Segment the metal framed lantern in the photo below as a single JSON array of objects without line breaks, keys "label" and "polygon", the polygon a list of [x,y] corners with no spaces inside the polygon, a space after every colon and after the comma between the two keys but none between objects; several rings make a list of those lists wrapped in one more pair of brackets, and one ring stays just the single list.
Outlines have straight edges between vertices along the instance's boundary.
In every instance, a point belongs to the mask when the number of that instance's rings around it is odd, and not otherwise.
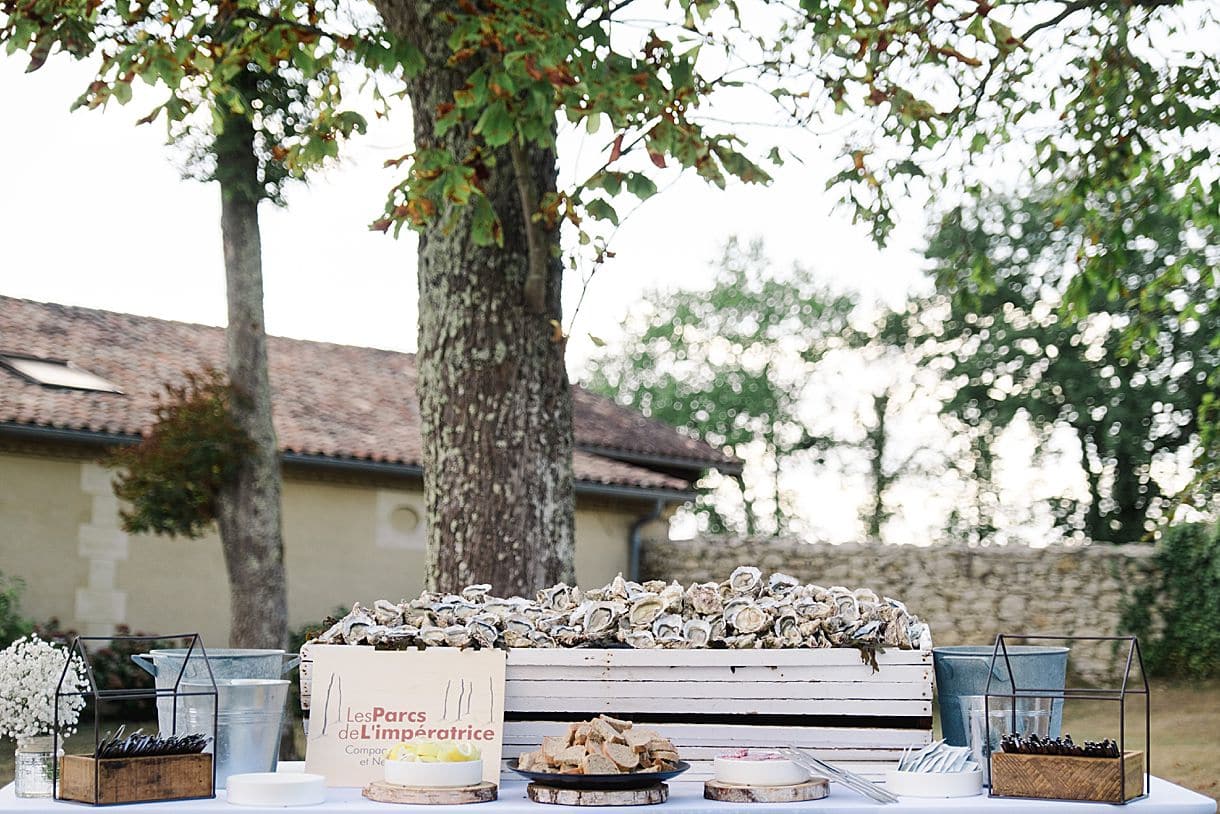
[{"label": "metal framed lantern", "polygon": [[[1019,734],[1022,700],[1046,699],[1118,705],[1117,754],[1097,750],[1065,749],[1058,740],[1034,741],[1033,751],[992,751],[990,756],[991,780],[989,796],[1101,802],[1122,804],[1148,796],[1150,781],[1150,694],[1138,639],[1133,636],[1087,636],[1000,634],[996,639],[984,702],[987,745],[993,744],[993,708],[998,711],[1007,732]],[[1126,648],[1120,686],[1096,688],[1066,685],[1063,689],[1019,686],[1009,660],[1008,645],[1014,639],[1024,641],[1087,642],[1112,642]],[[1128,749],[1127,728],[1127,701],[1142,698],[1144,733],[1143,750]],[[1008,691],[993,691],[992,681],[998,671],[1012,677]],[[1138,681],[1133,681],[1132,668],[1138,666]]]},{"label": "metal framed lantern", "polygon": [[[197,633],[162,636],[77,636],[72,643],[67,662],[55,691],[55,754],[59,755],[61,744],[58,716],[62,699],[82,696],[93,711],[94,754],[66,754],[56,762],[53,771],[54,799],[97,805],[107,805],[207,798],[215,797],[216,769],[213,753],[198,750],[209,741],[214,742],[218,726],[218,692],[202,639]],[[104,643],[138,645],[176,639],[187,643],[187,656],[172,687],[100,687],[89,645]],[[104,712],[124,702],[152,699],[157,706],[168,701],[172,714],[171,732],[131,738],[117,749],[113,738],[104,745],[101,726]],[[208,682],[181,687],[187,664],[192,657],[204,660]],[[74,659],[79,658],[84,667],[88,685],[86,690],[65,689],[65,682]],[[210,721],[211,731],[190,739],[178,737],[179,720]],[[198,697],[211,698],[211,715],[180,716],[179,712]],[[186,747],[193,751],[174,751]]]}]

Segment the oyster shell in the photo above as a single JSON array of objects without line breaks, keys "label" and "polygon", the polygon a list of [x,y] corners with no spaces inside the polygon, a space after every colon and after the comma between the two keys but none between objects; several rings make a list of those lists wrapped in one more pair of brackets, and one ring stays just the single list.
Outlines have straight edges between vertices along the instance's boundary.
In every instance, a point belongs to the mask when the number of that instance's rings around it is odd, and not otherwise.
[{"label": "oyster shell", "polygon": [[341,622],[342,626],[341,631],[344,642],[348,644],[358,644],[363,641],[369,628],[375,624],[375,619],[367,610],[357,603],[352,610]]},{"label": "oyster shell", "polygon": [[726,606],[724,617],[728,625],[739,634],[752,634],[761,631],[770,624],[770,619],[766,612],[751,600],[735,600]]},{"label": "oyster shell", "polygon": [[531,635],[528,635],[515,630],[508,629],[503,631],[502,638],[506,646],[512,648],[530,647],[534,646],[534,640]]},{"label": "oyster shell", "polygon": [[579,604],[573,597],[573,589],[565,583],[560,583],[556,585],[538,592],[537,600],[542,609],[554,611],[564,611],[572,609]]},{"label": "oyster shell", "polygon": [[681,613],[685,595],[685,591],[679,582],[675,582],[663,586],[659,591],[659,596],[665,612]]},{"label": "oyster shell", "polygon": [[581,621],[585,635],[592,639],[605,636],[612,632],[617,627],[619,618],[622,614],[622,604],[602,601],[586,603]]},{"label": "oyster shell", "polygon": [[740,566],[731,573],[728,581],[728,585],[731,591],[737,594],[750,594],[757,595],[761,588],[761,572],[758,568],[751,566]]},{"label": "oyster shell", "polygon": [[682,617],[676,614],[666,614],[657,618],[652,625],[652,632],[658,641],[668,637],[682,636],[683,626],[683,621]]},{"label": "oyster shell", "polygon": [[460,593],[461,598],[469,602],[481,602],[489,595],[492,586],[489,584],[477,584],[464,587]]},{"label": "oyster shell", "polygon": [[402,624],[403,618],[403,610],[398,604],[390,602],[386,600],[378,600],[374,603],[373,612],[373,616],[377,624],[386,627],[394,627]]},{"label": "oyster shell", "polygon": [[728,637],[725,641],[727,646],[734,649],[748,649],[755,648],[758,643],[756,634],[751,633],[749,634],[737,635]]},{"label": "oyster shell", "polygon": [[701,619],[688,619],[683,626],[682,635],[692,648],[703,648],[709,646],[712,636],[712,626],[708,621]]},{"label": "oyster shell", "polygon": [[538,628],[534,621],[524,614],[514,613],[503,619],[502,624],[504,630],[507,631],[511,630],[527,637]]},{"label": "oyster shell", "polygon": [[631,647],[640,649],[655,648],[657,644],[654,634],[649,630],[632,630],[625,633],[623,641]]},{"label": "oyster shell", "polygon": [[685,592],[685,605],[695,614],[707,616],[723,612],[724,607],[718,583],[709,582],[691,585]]},{"label": "oyster shell", "polygon": [[445,629],[435,626],[430,625],[421,628],[419,632],[419,640],[426,645],[431,646],[436,646],[445,645],[447,642]]},{"label": "oyster shell", "polygon": [[530,640],[533,646],[543,648],[550,648],[558,646],[556,640],[546,633],[541,631],[536,631],[530,636]]},{"label": "oyster shell", "polygon": [[500,632],[496,626],[484,620],[477,619],[473,619],[466,625],[466,632],[471,640],[483,647],[490,647],[494,646],[500,636]]},{"label": "oyster shell", "polygon": [[778,572],[773,574],[769,577],[768,584],[768,589],[773,596],[785,596],[798,587],[801,583],[794,577]]},{"label": "oyster shell", "polygon": [[453,625],[444,629],[444,638],[447,645],[452,647],[463,648],[470,644],[471,640],[471,635],[465,626],[459,625]]},{"label": "oyster shell", "polygon": [[801,641],[802,635],[799,629],[799,622],[796,612],[790,608],[781,611],[775,618],[772,629],[776,637],[786,644],[795,645]]},{"label": "oyster shell", "polygon": [[343,633],[345,625],[344,619],[336,622],[329,628],[317,637],[316,641],[323,644],[337,643],[341,643],[343,639]]},{"label": "oyster shell", "polygon": [[662,613],[665,609],[665,604],[660,595],[656,593],[645,592],[640,594],[631,600],[629,605],[628,622],[635,627],[645,627],[651,625]]}]

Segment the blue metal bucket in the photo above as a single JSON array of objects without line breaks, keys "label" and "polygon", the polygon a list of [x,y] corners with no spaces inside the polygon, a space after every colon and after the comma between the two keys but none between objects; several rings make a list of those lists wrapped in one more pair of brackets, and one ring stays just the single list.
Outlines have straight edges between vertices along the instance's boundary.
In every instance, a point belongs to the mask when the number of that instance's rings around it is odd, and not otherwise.
[{"label": "blue metal bucket", "polygon": [[[964,645],[935,647],[933,651],[942,732],[949,745],[968,746],[966,724],[962,717],[960,697],[982,694],[986,693],[989,673],[994,673],[991,694],[1010,692],[1013,686],[1003,656],[999,656],[992,665],[994,646],[980,646]],[[1045,646],[1010,646],[1006,648],[1018,689],[1044,689],[1062,691],[1065,685],[1068,648]],[[1050,737],[1059,737],[1062,721],[1062,699],[1055,699],[1052,703]]]}]

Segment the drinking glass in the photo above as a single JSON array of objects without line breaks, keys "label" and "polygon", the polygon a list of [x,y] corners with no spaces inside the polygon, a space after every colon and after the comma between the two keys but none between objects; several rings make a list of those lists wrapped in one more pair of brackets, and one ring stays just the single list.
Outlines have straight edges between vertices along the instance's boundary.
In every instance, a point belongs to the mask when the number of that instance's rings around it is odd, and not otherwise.
[{"label": "drinking glass", "polygon": [[1022,696],[1017,698],[993,696],[989,699],[981,695],[960,697],[962,719],[966,726],[967,742],[975,761],[983,768],[984,785],[989,785],[990,753],[999,749],[1002,736],[1009,734],[1049,736],[1053,702],[1051,698]]}]

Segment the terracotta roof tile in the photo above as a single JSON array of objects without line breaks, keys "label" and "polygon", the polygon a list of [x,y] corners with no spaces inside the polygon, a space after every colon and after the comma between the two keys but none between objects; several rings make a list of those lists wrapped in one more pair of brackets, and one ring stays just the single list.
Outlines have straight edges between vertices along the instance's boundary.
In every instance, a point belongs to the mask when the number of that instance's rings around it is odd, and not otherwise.
[{"label": "terracotta roof tile", "polygon": [[[224,365],[224,330],[213,327],[0,296],[0,354],[67,360],[119,386],[122,394],[45,387],[0,368],[0,422],[118,434],[140,434],[150,425],[155,397],[165,382],[180,382],[184,371]],[[422,462],[415,361],[413,354],[271,336],[268,346],[277,433],[284,450],[303,454],[409,464]],[[575,474],[579,481],[684,490],[703,468],[738,465],[718,450],[590,392],[574,387]],[[679,478],[636,464],[653,457],[666,460],[665,471],[689,467],[689,478]]]}]

